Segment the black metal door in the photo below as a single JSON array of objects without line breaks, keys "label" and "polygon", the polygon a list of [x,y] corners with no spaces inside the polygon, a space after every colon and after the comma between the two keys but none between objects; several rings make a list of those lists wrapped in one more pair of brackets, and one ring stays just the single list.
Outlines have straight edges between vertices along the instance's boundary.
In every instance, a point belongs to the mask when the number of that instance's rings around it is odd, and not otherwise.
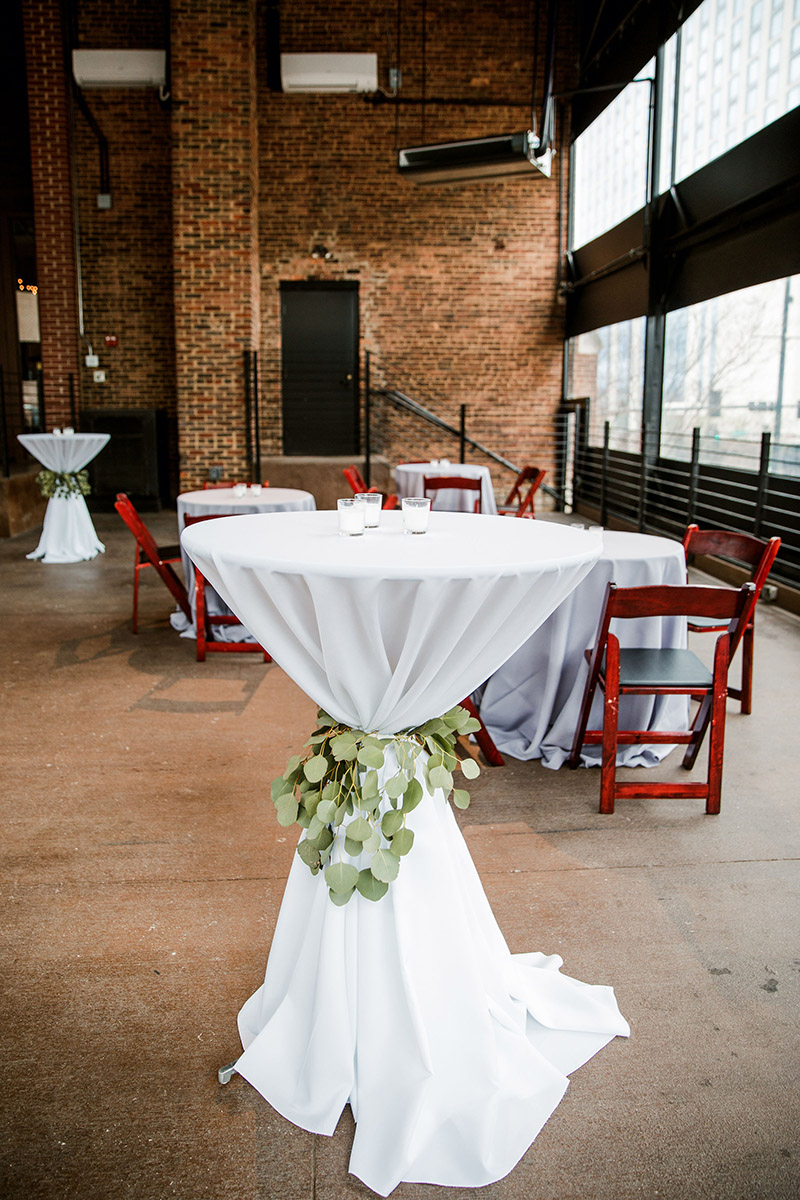
[{"label": "black metal door", "polygon": [[283,448],[285,455],[353,456],[359,453],[358,388],[358,282],[341,283],[309,281],[281,283],[282,373]]}]

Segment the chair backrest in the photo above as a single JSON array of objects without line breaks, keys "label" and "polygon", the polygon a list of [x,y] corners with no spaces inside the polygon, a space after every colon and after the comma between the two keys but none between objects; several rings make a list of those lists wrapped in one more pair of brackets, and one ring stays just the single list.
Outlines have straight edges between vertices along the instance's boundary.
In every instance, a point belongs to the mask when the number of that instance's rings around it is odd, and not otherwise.
[{"label": "chair backrest", "polygon": [[431,509],[435,508],[435,492],[442,490],[458,490],[473,491],[477,493],[474,505],[474,513],[481,513],[481,496],[482,484],[480,479],[460,476],[449,476],[424,476],[423,481],[423,495],[427,496],[430,490],[434,495],[431,499]]},{"label": "chair backrest", "polygon": [[236,513],[210,513],[206,514],[193,516],[188,514],[184,514],[184,528],[193,524],[210,520],[241,515]]},{"label": "chair backrest", "polygon": [[157,567],[161,564],[158,545],[133,504],[125,493],[118,493],[115,500],[115,508],[132,533],[142,550],[153,565]]},{"label": "chair backrest", "polygon": [[660,585],[619,588],[612,582],[607,585],[605,601],[595,644],[595,655],[601,655],[609,636],[609,627],[612,620],[665,616],[710,617],[729,622],[727,633],[720,635],[729,637],[729,660],[733,656],[750,618],[757,598],[755,586],[752,582],[745,583],[739,590],[707,586]]},{"label": "chair backrest", "polygon": [[[503,507],[512,507],[518,505],[520,515],[533,510],[534,496],[546,476],[546,470],[527,463],[520,472],[507,498]],[[526,483],[530,484],[523,499],[522,488]]]},{"label": "chair backrest", "polygon": [[344,475],[354,494],[363,493],[368,490],[367,486],[359,470],[354,464],[343,469]]},{"label": "chair backrest", "polygon": [[684,534],[683,543],[687,564],[690,555],[701,554],[718,556],[745,564],[751,568],[750,578],[756,589],[756,600],[760,594],[781,544],[781,539],[776,536],[765,540],[742,533],[724,530],[702,530],[695,524],[690,524]]}]

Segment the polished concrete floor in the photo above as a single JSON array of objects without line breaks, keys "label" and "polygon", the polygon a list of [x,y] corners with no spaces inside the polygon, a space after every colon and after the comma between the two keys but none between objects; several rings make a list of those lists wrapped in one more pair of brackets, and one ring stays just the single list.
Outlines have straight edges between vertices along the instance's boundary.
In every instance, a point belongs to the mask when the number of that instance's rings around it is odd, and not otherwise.
[{"label": "polished concrete floor", "polygon": [[[239,1076],[220,1087],[216,1070],[237,1054],[236,1010],[260,982],[294,845],[274,819],[268,784],[311,729],[314,707],[278,669],[254,655],[212,655],[204,665],[168,625],[171,598],[155,577],[143,584],[141,631],[130,633],[133,540],[114,513],[95,518],[107,552],[90,563],[53,567],[25,560],[36,533],[0,543],[3,779],[0,972],[2,1065],[0,1197],[96,1200],[343,1200],[372,1194],[346,1171],[353,1126],[347,1110],[333,1138],[315,1137],[282,1120]],[[511,950],[561,954],[566,972],[586,981],[612,984],[632,1028],[576,1073],[563,1101],[516,1169],[502,1181],[476,1192],[403,1184],[392,1194],[399,1200],[484,1196],[493,1200],[651,1200],[790,1200],[800,1195],[800,796],[797,746],[800,621],[773,607],[761,608],[757,629],[755,713],[746,718],[730,703],[722,814],[707,818],[696,800],[633,800],[600,817],[597,771],[548,772],[534,761],[483,772],[461,826]],[[174,513],[147,518],[160,540],[175,539]],[[680,774],[676,753],[658,772]]]}]

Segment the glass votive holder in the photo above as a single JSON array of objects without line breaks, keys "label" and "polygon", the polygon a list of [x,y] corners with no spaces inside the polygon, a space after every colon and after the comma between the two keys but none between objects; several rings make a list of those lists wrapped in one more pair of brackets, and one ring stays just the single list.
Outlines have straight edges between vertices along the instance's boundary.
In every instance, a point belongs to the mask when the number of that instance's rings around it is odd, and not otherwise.
[{"label": "glass votive holder", "polygon": [[255,483],[250,485],[250,493],[254,496],[260,496],[262,491],[262,485],[259,483]]},{"label": "glass votive holder", "polygon": [[352,498],[337,500],[339,531],[339,536],[358,536],[364,534],[365,522],[365,507]]},{"label": "glass votive holder", "polygon": [[62,434],[62,429],[59,427],[54,427],[52,430],[52,434],[56,436],[61,436]]},{"label": "glass votive holder", "polygon": [[234,496],[240,498],[245,496],[247,489],[245,483],[236,483],[233,487],[233,492]]},{"label": "glass votive holder", "polygon": [[427,532],[431,500],[426,497],[408,497],[402,499],[402,509],[404,532],[411,534],[423,534]]},{"label": "glass votive holder", "polygon": [[76,433],[74,427],[64,427],[61,433],[65,436],[72,436]]},{"label": "glass votive holder", "polygon": [[354,496],[355,502],[363,506],[365,517],[365,529],[376,528],[380,525],[380,517],[383,498],[382,493],[374,492],[358,493]]}]

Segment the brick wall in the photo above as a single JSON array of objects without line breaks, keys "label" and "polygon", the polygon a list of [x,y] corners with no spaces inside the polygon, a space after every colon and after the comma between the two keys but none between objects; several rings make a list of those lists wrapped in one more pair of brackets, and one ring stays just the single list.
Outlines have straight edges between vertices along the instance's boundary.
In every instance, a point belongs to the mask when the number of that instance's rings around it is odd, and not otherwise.
[{"label": "brick wall", "polygon": [[44,385],[45,414],[48,427],[70,423],[69,375],[77,388],[79,380],[79,353],[76,260],[70,162],[70,138],[68,96],[65,68],[60,0],[24,0],[23,13],[27,71],[38,290]]}]

